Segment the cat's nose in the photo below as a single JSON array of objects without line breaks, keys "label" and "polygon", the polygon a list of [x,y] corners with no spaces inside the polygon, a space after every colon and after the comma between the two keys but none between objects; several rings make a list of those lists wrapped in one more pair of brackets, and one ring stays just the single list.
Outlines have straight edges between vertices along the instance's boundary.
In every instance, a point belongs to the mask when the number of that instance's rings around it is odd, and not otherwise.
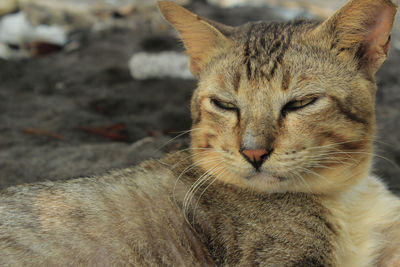
[{"label": "cat's nose", "polygon": [[272,152],[272,150],[260,149],[245,149],[241,151],[242,154],[247,161],[252,164],[255,169],[258,170],[264,162],[270,155]]}]

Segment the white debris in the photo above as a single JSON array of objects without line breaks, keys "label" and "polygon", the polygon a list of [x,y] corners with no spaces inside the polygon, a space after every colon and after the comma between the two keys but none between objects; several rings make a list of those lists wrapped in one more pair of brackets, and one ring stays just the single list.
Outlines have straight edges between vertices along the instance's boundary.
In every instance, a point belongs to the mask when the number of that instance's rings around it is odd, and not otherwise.
[{"label": "white debris", "polygon": [[[349,0],[323,0],[325,1],[317,0],[206,0],[209,4],[225,8],[240,6],[265,7],[272,7],[277,14],[282,18],[288,20],[298,17],[307,18],[318,18],[322,19],[332,15],[337,10]],[[392,46],[396,49],[400,50],[400,16],[397,17],[393,27],[392,42]],[[394,3],[400,4],[400,0],[393,0]]]},{"label": "white debris", "polygon": [[206,1],[212,5],[214,5],[224,7],[231,7],[247,5],[248,6],[264,6],[268,4],[268,1],[264,0],[208,0]]},{"label": "white debris", "polygon": [[212,5],[219,6],[224,8],[228,8],[240,6],[261,7],[274,7],[274,12],[278,15],[283,19],[288,20],[294,19],[299,17],[306,18],[313,18],[313,15],[309,13],[307,9],[296,1],[294,5],[289,1],[265,0],[206,0]]},{"label": "white debris", "polygon": [[[25,57],[30,55],[29,51],[29,44],[37,42],[43,42],[63,46],[67,41],[67,33],[63,28],[57,25],[53,25],[49,26],[45,25],[40,25],[35,27],[30,24],[24,13],[20,12],[15,14],[11,14],[3,17],[0,21],[0,57],[8,59],[13,58]],[[14,49],[10,49],[9,45],[17,46],[19,51]]]},{"label": "white debris", "polygon": [[188,68],[188,57],[181,53],[170,51],[166,52],[156,53],[151,53],[141,52],[133,55],[129,62],[129,66],[131,74],[135,79],[142,80],[154,78],[174,78],[191,79],[195,79],[191,73]]},{"label": "white debris", "polygon": [[251,6],[269,6],[274,7],[278,6],[285,7],[293,7],[310,8],[314,7],[327,10],[328,12],[332,12],[337,9],[341,7],[347,0],[327,0],[323,1],[319,0],[207,0],[210,4],[219,6],[223,7],[244,6],[242,5]]},{"label": "white debris", "polygon": [[60,45],[60,46],[64,45],[67,41],[67,36],[66,31],[62,28],[56,25],[46,26],[48,25],[38,25],[40,26],[36,27],[33,33],[32,40],[44,41],[45,42]]},{"label": "white debris", "polygon": [[31,27],[24,14],[20,12],[19,13],[8,15],[4,17],[0,20],[0,42],[5,43],[9,43],[18,44],[25,41],[22,39],[25,39],[27,34],[30,34]]},{"label": "white debris", "polygon": [[60,45],[64,45],[67,40],[67,35],[64,29],[56,25],[46,26],[48,25],[40,25],[37,27],[33,27],[29,22],[26,17],[24,13],[20,12],[19,13],[7,15],[0,22],[0,42],[18,44],[29,43],[37,41],[41,41]]},{"label": "white debris", "polygon": [[275,13],[279,15],[282,19],[287,20],[291,20],[299,17],[306,18],[312,18],[312,15],[306,12],[305,11],[305,10],[298,8],[288,8],[276,7],[275,9]]},{"label": "white debris", "polygon": [[[157,29],[159,24],[161,24],[161,17],[157,9],[157,0],[18,0],[19,8],[27,14],[28,19],[33,25],[46,24],[50,25],[55,24],[66,27],[71,31],[78,30],[83,28],[90,29],[95,24],[100,24],[99,28],[108,29],[117,26],[127,26],[134,29],[141,29],[139,25],[143,23],[152,23],[148,27],[152,27],[155,22],[154,29]],[[191,0],[174,0],[179,4],[187,4]],[[122,17],[126,18],[123,20],[119,19]]]}]

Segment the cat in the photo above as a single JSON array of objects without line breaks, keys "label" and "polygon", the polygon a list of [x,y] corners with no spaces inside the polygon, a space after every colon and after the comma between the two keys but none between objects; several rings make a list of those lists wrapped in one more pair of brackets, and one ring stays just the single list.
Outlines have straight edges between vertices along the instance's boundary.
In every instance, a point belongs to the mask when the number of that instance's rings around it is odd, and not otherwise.
[{"label": "cat", "polygon": [[161,1],[158,6],[165,19],[178,31],[188,53],[190,70],[198,78],[198,86],[193,94],[191,109],[193,123],[190,149],[170,154],[161,159],[147,161],[135,167],[113,171],[102,176],[75,179],[64,182],[45,182],[8,188],[0,194],[0,266],[78,265],[201,266],[400,266],[400,200],[389,192],[381,181],[370,172],[375,128],[374,104],[376,88],[375,74],[387,57],[390,43],[390,34],[397,6],[389,0],[352,0],[324,22],[301,20],[278,23],[252,22],[239,27],[230,27],[196,15],[174,3]]}]

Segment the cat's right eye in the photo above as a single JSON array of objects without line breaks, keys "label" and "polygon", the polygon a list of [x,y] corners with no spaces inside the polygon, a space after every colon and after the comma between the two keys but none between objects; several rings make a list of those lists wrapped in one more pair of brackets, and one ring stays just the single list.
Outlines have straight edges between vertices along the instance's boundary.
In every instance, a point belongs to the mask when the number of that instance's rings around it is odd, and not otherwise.
[{"label": "cat's right eye", "polygon": [[239,110],[238,109],[234,104],[227,102],[222,101],[215,99],[211,99],[211,103],[215,105],[217,107],[224,110],[235,111]]},{"label": "cat's right eye", "polygon": [[314,103],[318,98],[316,97],[309,97],[311,98],[307,98],[300,100],[295,100],[288,103],[282,108],[282,113],[285,114],[288,112],[298,110]]}]

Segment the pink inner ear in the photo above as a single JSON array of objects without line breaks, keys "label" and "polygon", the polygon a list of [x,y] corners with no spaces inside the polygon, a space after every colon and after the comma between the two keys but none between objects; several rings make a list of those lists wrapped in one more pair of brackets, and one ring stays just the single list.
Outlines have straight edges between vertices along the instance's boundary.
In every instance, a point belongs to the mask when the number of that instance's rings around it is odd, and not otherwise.
[{"label": "pink inner ear", "polygon": [[385,8],[376,14],[380,14],[379,15],[368,34],[365,41],[364,45],[367,57],[371,59],[375,57],[383,52],[386,56],[389,50],[390,38],[390,33],[392,28],[393,22],[393,9]]}]

